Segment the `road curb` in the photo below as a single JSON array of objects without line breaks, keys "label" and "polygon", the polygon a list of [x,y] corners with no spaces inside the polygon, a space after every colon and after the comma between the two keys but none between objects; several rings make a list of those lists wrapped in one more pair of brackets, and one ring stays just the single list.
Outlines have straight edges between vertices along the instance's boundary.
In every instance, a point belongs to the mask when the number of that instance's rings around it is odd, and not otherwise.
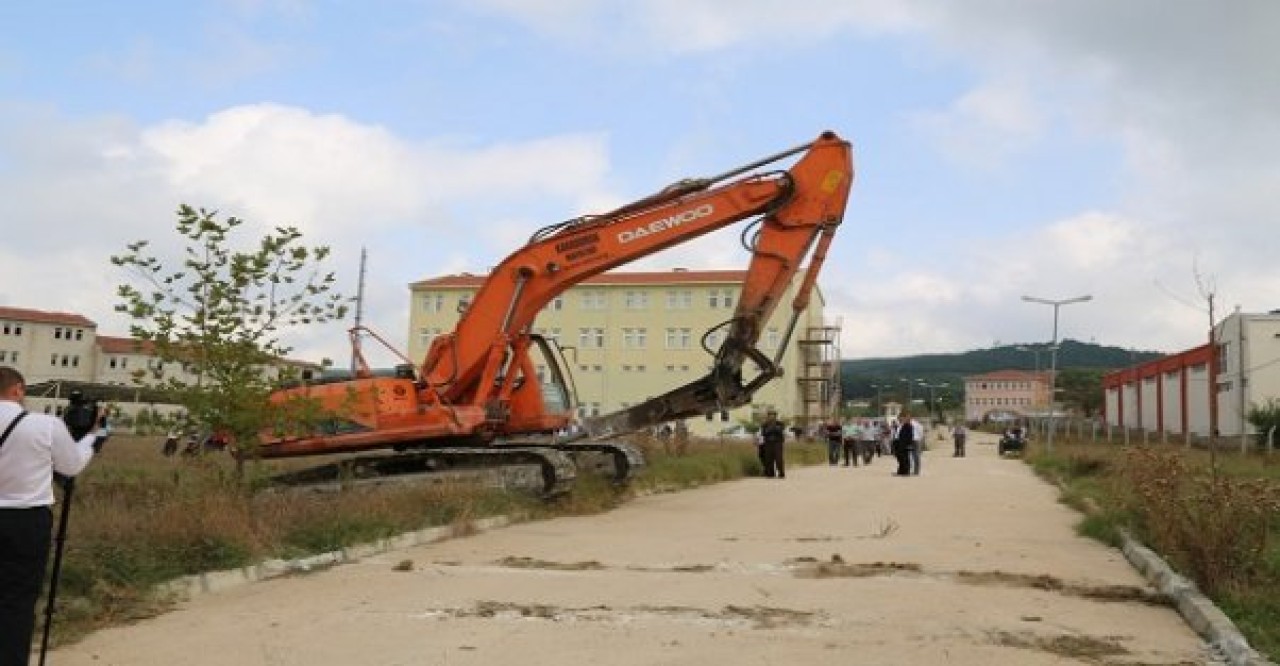
[{"label": "road curb", "polygon": [[1125,530],[1120,530],[1122,541],[1121,549],[1128,561],[1159,591],[1173,600],[1179,612],[1190,627],[1222,654],[1232,666],[1277,666],[1273,663],[1252,648],[1236,626],[1214,603],[1200,592],[1192,582],[1173,571],[1165,561],[1153,551],[1141,544]]},{"label": "road curb", "polygon": [[438,542],[474,533],[505,527],[515,521],[505,515],[472,520],[464,524],[427,528],[368,543],[345,547],[341,549],[290,560],[274,559],[235,569],[208,572],[180,577],[158,586],[160,592],[190,599],[200,595],[223,591],[243,585],[287,576],[304,574],[394,551]]}]

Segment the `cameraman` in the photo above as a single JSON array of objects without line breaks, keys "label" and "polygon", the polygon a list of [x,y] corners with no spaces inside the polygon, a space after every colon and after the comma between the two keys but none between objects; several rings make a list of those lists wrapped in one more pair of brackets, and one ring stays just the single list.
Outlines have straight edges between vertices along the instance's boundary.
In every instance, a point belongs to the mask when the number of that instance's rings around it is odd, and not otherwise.
[{"label": "cameraman", "polygon": [[92,458],[96,436],[92,431],[77,440],[73,439],[65,424],[54,416],[26,412],[22,405],[25,394],[25,379],[16,369],[0,365],[0,666],[25,666],[28,662],[34,628],[35,606],[41,590],[51,542],[53,492],[52,481],[54,472],[71,477],[81,472]]}]

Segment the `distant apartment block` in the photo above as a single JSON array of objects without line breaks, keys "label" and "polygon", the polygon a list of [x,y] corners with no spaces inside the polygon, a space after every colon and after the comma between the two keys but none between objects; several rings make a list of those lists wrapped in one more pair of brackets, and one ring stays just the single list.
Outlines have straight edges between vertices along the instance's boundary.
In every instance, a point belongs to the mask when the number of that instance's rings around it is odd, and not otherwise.
[{"label": "distant apartment block", "polygon": [[[729,270],[678,270],[660,272],[610,272],[585,280],[550,302],[537,317],[534,331],[573,349],[568,357],[581,416],[595,416],[626,408],[707,374],[714,358],[703,347],[716,350],[724,337],[724,329],[707,333],[732,317],[746,272]],[[762,331],[759,348],[771,358],[781,352],[784,373],[755,395],[754,404],[734,411],[726,422],[716,415],[686,421],[693,434],[711,435],[739,420],[749,420],[765,406],[776,407],[785,418],[800,426],[820,421],[838,405],[839,325],[824,321],[822,293],[816,288],[789,341],[785,339],[797,282],[791,286]],[[423,280],[410,285],[410,327],[408,356],[416,361],[424,359],[434,337],[451,331],[486,277],[462,273]],[[750,363],[744,372],[751,377]]]},{"label": "distant apartment block", "polygon": [[966,376],[964,380],[965,392],[965,420],[971,422],[1019,420],[1049,415],[1050,395],[1050,374],[1046,372],[1036,372],[1016,370],[1001,370],[980,375]]},{"label": "distant apartment block", "polygon": [[1246,314],[1236,311],[1213,328],[1212,342],[1152,361],[1113,372],[1103,376],[1104,415],[1107,425],[1166,435],[1206,437],[1212,434],[1215,424],[1220,436],[1235,436],[1255,432],[1247,420],[1248,410],[1280,397],[1280,311],[1263,314]]}]

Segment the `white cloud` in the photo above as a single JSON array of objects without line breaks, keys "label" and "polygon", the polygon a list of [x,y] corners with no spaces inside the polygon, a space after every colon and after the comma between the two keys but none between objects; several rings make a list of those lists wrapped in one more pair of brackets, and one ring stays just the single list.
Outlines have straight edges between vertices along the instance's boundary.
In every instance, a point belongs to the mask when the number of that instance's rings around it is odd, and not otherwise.
[{"label": "white cloud", "polygon": [[[354,295],[360,246],[371,250],[367,321],[395,341],[404,338],[408,282],[455,269],[483,270],[523,243],[533,228],[492,233],[502,225],[475,226],[467,212],[477,199],[501,202],[514,210],[555,198],[571,199],[600,191],[609,166],[603,135],[566,135],[510,144],[450,145],[406,141],[387,130],[334,114],[320,115],[292,107],[263,104],[229,108],[197,122],[168,121],[144,129],[113,119],[80,122],[34,113],[11,117],[10,131],[0,139],[0,152],[24,167],[0,184],[0,214],[19,223],[6,226],[7,241],[0,249],[0,262],[24,279],[7,280],[0,297],[6,304],[41,309],[74,309],[99,322],[102,333],[125,334],[127,323],[112,312],[115,286],[128,277],[108,266],[106,258],[134,240],[149,238],[160,257],[174,257],[181,246],[173,227],[176,205],[186,202],[247,220],[249,241],[277,225],[299,226],[308,245],[325,244],[335,249],[329,268],[344,277],[343,293]],[[339,329],[297,338],[300,354],[320,352],[341,358],[343,337]]]},{"label": "white cloud", "polygon": [[933,136],[950,159],[962,165],[990,168],[1003,166],[1010,158],[1023,151],[1038,138],[1045,125],[1045,121],[1026,88],[1012,84],[988,84],[963,94],[944,112],[923,111],[917,115],[916,122],[925,132]]}]

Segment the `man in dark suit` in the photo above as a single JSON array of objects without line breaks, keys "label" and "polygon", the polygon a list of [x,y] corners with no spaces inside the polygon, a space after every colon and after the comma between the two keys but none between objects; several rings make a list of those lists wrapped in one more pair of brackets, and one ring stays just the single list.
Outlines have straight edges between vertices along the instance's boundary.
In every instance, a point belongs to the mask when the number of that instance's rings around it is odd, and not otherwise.
[{"label": "man in dark suit", "polygon": [[893,452],[898,464],[898,468],[894,475],[901,476],[909,476],[911,472],[911,451],[915,444],[913,424],[908,411],[903,411],[898,416],[898,426],[894,435],[893,444]]}]

